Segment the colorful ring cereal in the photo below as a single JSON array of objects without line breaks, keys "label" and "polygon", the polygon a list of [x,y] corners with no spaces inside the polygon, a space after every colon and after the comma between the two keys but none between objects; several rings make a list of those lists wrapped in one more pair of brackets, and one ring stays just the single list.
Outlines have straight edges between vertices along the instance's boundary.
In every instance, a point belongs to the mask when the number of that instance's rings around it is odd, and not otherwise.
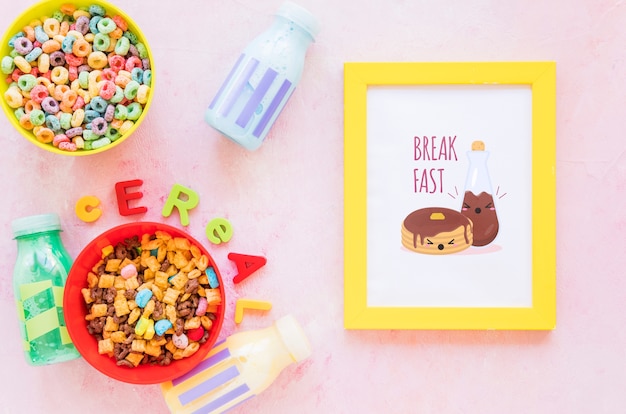
[{"label": "colorful ring cereal", "polygon": [[[56,153],[63,147],[71,151],[99,148],[122,137],[131,131],[151,101],[151,63],[149,50],[139,32],[115,6],[98,4],[95,0],[93,5],[78,7],[70,2],[53,9],[54,5],[38,5],[35,9],[44,15],[23,17],[7,33],[0,54],[0,72],[5,75],[5,85],[0,85],[5,110],[16,127],[31,130],[22,133],[35,143],[50,142]],[[47,132],[41,129],[47,125],[60,138],[54,143]],[[103,119],[94,125],[87,125],[97,118]],[[84,132],[88,137],[89,145],[84,145]],[[35,110],[39,111],[26,118],[22,116]],[[87,109],[89,116],[79,110]],[[93,132],[102,138],[94,139]],[[125,110],[117,109],[121,103]]]},{"label": "colorful ring cereal", "polygon": [[54,133],[51,129],[47,128],[40,128],[36,134],[36,137],[40,142],[45,143],[52,143],[54,138]]},{"label": "colorful ring cereal", "polygon": [[17,52],[22,55],[25,55],[29,53],[33,48],[33,44],[28,38],[24,37],[19,37],[14,43],[14,47]]}]

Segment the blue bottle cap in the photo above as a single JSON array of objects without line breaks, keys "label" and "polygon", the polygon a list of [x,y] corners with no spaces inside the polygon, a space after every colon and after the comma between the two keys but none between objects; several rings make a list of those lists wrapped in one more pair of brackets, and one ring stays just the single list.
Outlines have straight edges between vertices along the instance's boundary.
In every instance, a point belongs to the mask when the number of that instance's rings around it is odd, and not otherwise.
[{"label": "blue bottle cap", "polygon": [[287,1],[281,5],[276,14],[294,22],[295,23],[300,26],[310,34],[313,39],[317,36],[320,30],[319,24],[314,16],[309,11],[302,7],[291,2]]},{"label": "blue bottle cap", "polygon": [[14,237],[18,237],[41,232],[61,230],[61,225],[60,220],[57,214],[51,213],[50,214],[34,215],[20,218],[13,220],[11,224]]}]

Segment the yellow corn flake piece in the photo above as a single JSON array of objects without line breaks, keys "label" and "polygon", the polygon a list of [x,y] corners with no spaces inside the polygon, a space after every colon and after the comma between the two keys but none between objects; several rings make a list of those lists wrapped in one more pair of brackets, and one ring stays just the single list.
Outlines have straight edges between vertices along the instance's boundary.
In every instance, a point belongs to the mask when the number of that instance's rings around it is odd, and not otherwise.
[{"label": "yellow corn flake piece", "polygon": [[121,259],[109,259],[106,264],[105,271],[111,273],[119,272],[117,271],[120,269]]},{"label": "yellow corn flake piece", "polygon": [[142,315],[143,318],[149,318],[153,312],[155,307],[155,301],[152,299],[150,299],[144,308]]},{"label": "yellow corn flake piece", "polygon": [[190,272],[196,268],[196,259],[192,258],[190,258],[190,259],[184,267],[180,269],[183,272],[189,273]]},{"label": "yellow corn flake piece", "polygon": [[101,257],[104,258],[108,256],[114,252],[114,247],[111,245],[109,245],[101,249]]},{"label": "yellow corn flake piece", "polygon": [[94,302],[94,300],[91,296],[91,290],[86,288],[82,288],[81,291],[84,300],[86,304],[89,304]]},{"label": "yellow corn flake piece", "polygon": [[87,276],[88,287],[91,288],[92,288],[98,285],[98,276],[92,272],[89,272]]},{"label": "yellow corn flake piece", "polygon": [[161,289],[166,289],[170,286],[168,281],[169,277],[166,272],[158,271],[155,273],[155,277],[154,284]]},{"label": "yellow corn flake piece", "polygon": [[114,331],[116,332],[112,332],[110,338],[114,343],[122,343],[127,340],[126,334],[122,331]]},{"label": "yellow corn flake piece", "polygon": [[191,342],[183,351],[183,357],[188,357],[194,354],[199,348],[199,343],[197,342]]},{"label": "yellow corn flake piece", "polygon": [[174,256],[173,260],[171,263],[175,265],[178,269],[182,269],[184,267],[188,264],[188,261],[182,253],[177,251]]},{"label": "yellow corn flake piece", "polygon": [[140,256],[140,265],[144,267],[147,267],[147,262],[148,258],[152,257],[150,253],[150,251],[144,250],[143,250]]},{"label": "yellow corn flake piece", "polygon": [[171,305],[166,305],[165,312],[167,318],[172,324],[174,326],[176,322],[177,318],[177,314],[175,306]]},{"label": "yellow corn flake piece", "polygon": [[104,262],[103,260],[99,260],[98,263],[97,263],[92,267],[91,271],[96,274],[100,273],[99,272],[98,270],[103,264],[104,266]]},{"label": "yellow corn flake piece", "polygon": [[221,302],[221,297],[220,290],[217,288],[213,289],[205,289],[207,301],[209,305],[215,304],[220,304]]},{"label": "yellow corn flake piece", "polygon": [[199,296],[206,297],[206,293],[204,287],[200,285],[199,287],[198,285],[198,290],[197,292]]},{"label": "yellow corn flake piece", "polygon": [[143,354],[141,353],[130,352],[125,358],[127,360],[132,363],[135,367],[139,365],[143,359]]},{"label": "yellow corn flake piece", "polygon": [[155,275],[155,272],[148,268],[147,267],[144,271],[143,276],[144,281],[146,281],[154,279]]},{"label": "yellow corn flake piece", "polygon": [[111,331],[103,331],[102,333],[103,339],[107,339],[110,338],[111,335]]},{"label": "yellow corn flake piece", "polygon": [[208,285],[209,283],[208,276],[206,274],[202,274],[198,279],[198,282],[202,285]]},{"label": "yellow corn flake piece", "polygon": [[202,255],[200,258],[196,259],[196,266],[201,272],[205,271],[207,267],[208,269],[209,264],[209,260],[207,256],[206,255]]},{"label": "yellow corn flake piece", "polygon": [[90,312],[93,317],[99,317],[106,316],[108,308],[108,304],[93,304],[91,308],[91,312]]},{"label": "yellow corn flake piece", "polygon": [[154,283],[153,281],[147,281],[149,282],[145,282],[136,289],[138,292],[145,289],[149,289],[150,290]]},{"label": "yellow corn flake piece", "polygon": [[142,339],[136,339],[132,341],[131,346],[131,351],[136,352],[142,353],[145,352],[146,346],[146,341]]},{"label": "yellow corn flake piece", "polygon": [[155,256],[150,256],[145,260],[146,264],[146,268],[147,267],[154,272],[157,272],[161,267],[161,262],[160,264]]},{"label": "yellow corn flake piece", "polygon": [[184,293],[180,300],[182,302],[186,301],[191,295],[190,293]]},{"label": "yellow corn flake piece", "polygon": [[127,257],[120,263],[119,268],[120,269],[121,269],[130,264],[132,264],[136,265],[136,263],[132,260],[131,260]]},{"label": "yellow corn flake piece", "polygon": [[169,266],[165,272],[168,276],[169,277],[174,275],[178,273],[178,270],[173,264]]},{"label": "yellow corn flake piece", "polygon": [[191,244],[190,251],[193,257],[197,259],[198,258],[202,256],[202,252],[201,251],[197,246]]},{"label": "yellow corn flake piece", "polygon": [[132,299],[128,301],[128,305],[130,310],[132,310],[138,307],[138,306],[134,299]]},{"label": "yellow corn flake piece", "polygon": [[168,250],[167,255],[167,260],[169,263],[173,263],[176,252],[172,250]]},{"label": "yellow corn flake piece", "polygon": [[104,331],[108,331],[112,332],[113,331],[117,331],[119,328],[119,324],[115,322],[114,318],[110,316],[107,316],[105,325],[103,329]]},{"label": "yellow corn flake piece", "polygon": [[158,249],[156,258],[159,263],[163,263],[166,257],[167,251],[165,247],[166,246],[160,246]]},{"label": "yellow corn flake piece", "polygon": [[102,274],[99,279],[98,286],[100,288],[109,288],[114,286],[115,278],[115,276],[110,274]]},{"label": "yellow corn flake piece", "polygon": [[173,343],[171,339],[170,340],[169,339],[165,345],[165,348],[173,354],[177,349],[177,348]]},{"label": "yellow corn flake piece", "polygon": [[155,237],[164,241],[168,241],[168,240],[172,239],[172,236],[168,233],[164,231],[158,230],[156,231],[155,232]]},{"label": "yellow corn flake piece", "polygon": [[152,341],[146,345],[144,352],[146,354],[155,357],[157,357],[161,355],[161,346],[157,345],[153,345]]},{"label": "yellow corn flake piece", "polygon": [[151,235],[147,233],[143,234],[140,241],[141,245],[147,244],[150,241]]},{"label": "yellow corn flake piece", "polygon": [[109,338],[110,339],[105,339],[98,341],[98,353],[101,354],[112,354],[114,350],[114,345],[113,341]]},{"label": "yellow corn flake piece", "polygon": [[202,274],[202,272],[198,269],[194,269],[187,274],[188,279],[192,279],[200,277]]},{"label": "yellow corn flake piece", "polygon": [[147,250],[149,251],[157,249],[164,244],[163,240],[157,239],[153,239],[146,243],[141,246],[143,250]]},{"label": "yellow corn flake piece", "polygon": [[158,347],[165,345],[167,343],[167,339],[165,337],[161,336],[162,337],[157,337],[150,340],[148,344],[151,346]]},{"label": "yellow corn flake piece", "polygon": [[137,307],[131,311],[128,318],[127,322],[130,324],[132,324],[138,320],[141,315],[141,309],[138,307]]},{"label": "yellow corn flake piece", "polygon": [[154,285],[152,285],[151,289],[155,298],[160,301],[162,301],[163,297],[163,292],[158,286]]},{"label": "yellow corn flake piece", "polygon": [[201,324],[206,331],[209,331],[212,327],[212,321],[208,316],[204,315],[200,318],[200,320]]},{"label": "yellow corn flake piece", "polygon": [[139,286],[139,282],[137,276],[133,276],[128,279],[126,279],[125,284],[126,289],[129,290],[134,289],[136,290]]},{"label": "yellow corn flake piece", "polygon": [[193,329],[197,328],[201,326],[201,319],[198,315],[188,319],[184,322],[184,329],[187,330]]},{"label": "yellow corn flake piece", "polygon": [[122,290],[126,290],[126,285],[125,283],[126,281],[127,280],[120,276],[116,276],[115,278],[114,287],[116,289],[119,291]]},{"label": "yellow corn flake piece", "polygon": [[163,302],[169,305],[175,305],[178,297],[180,293],[180,291],[171,288],[167,288],[167,289],[162,300],[162,302]]},{"label": "yellow corn flake piece", "polygon": [[179,272],[179,273],[170,279],[169,282],[172,286],[174,289],[181,290],[185,287],[185,285],[189,279],[188,278],[187,274],[183,272]]},{"label": "yellow corn flake piece", "polygon": [[119,318],[125,315],[128,315],[131,311],[129,307],[127,299],[126,299],[123,294],[124,293],[120,294],[121,291],[117,291],[119,292],[114,300],[114,306],[116,314]]},{"label": "yellow corn flake piece", "polygon": [[190,243],[189,239],[182,237],[176,237],[174,238],[175,248],[177,250],[189,250],[191,247],[191,243]]},{"label": "yellow corn flake piece", "polygon": [[174,239],[171,239],[167,241],[167,243],[166,248],[168,252],[173,252],[176,250],[175,241]]},{"label": "yellow corn flake piece", "polygon": [[175,360],[179,360],[184,358],[184,350],[182,349],[178,349],[177,347],[173,353],[173,359]]}]

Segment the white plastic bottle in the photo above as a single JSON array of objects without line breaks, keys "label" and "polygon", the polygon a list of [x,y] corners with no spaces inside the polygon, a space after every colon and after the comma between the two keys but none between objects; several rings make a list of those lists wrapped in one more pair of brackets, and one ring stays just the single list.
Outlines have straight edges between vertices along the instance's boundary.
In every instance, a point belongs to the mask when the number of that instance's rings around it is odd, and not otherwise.
[{"label": "white plastic bottle", "polygon": [[293,316],[288,315],[279,319],[271,326],[264,329],[241,332],[230,336],[215,346],[204,360],[188,373],[161,386],[166,403],[173,414],[209,413],[213,414],[222,413],[240,404],[269,387],[283,369],[290,365],[301,361],[309,357],[311,353],[310,345],[301,327]]},{"label": "white plastic bottle", "polygon": [[246,47],[209,106],[204,116],[208,123],[227,137],[250,150],[255,150],[260,146],[301,78],[307,49],[319,31],[318,23],[307,10],[293,3],[285,2],[276,13],[274,22],[270,28],[258,36]]}]

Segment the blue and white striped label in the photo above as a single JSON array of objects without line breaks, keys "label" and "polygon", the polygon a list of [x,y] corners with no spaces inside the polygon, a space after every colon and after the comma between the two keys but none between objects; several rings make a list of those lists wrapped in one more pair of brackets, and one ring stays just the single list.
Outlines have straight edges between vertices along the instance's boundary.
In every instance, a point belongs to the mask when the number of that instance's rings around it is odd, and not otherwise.
[{"label": "blue and white striped label", "polygon": [[242,54],[210,104],[209,109],[214,111],[218,117],[233,119],[234,123],[243,130],[251,128],[251,136],[262,139],[293,91],[292,82],[272,68],[262,64],[256,59]]},{"label": "blue and white striped label", "polygon": [[206,358],[190,371],[170,382],[162,384],[162,389],[166,402],[173,413],[191,413],[195,414],[222,413],[242,403],[255,395],[244,381],[238,380],[240,372],[229,350],[221,340],[213,349]]}]

